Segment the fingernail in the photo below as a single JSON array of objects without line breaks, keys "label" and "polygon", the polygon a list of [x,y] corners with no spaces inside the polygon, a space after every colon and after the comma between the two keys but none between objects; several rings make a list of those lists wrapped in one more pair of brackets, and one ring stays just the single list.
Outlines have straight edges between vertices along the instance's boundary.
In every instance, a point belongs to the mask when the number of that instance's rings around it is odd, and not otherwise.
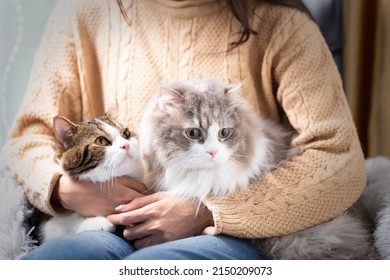
[{"label": "fingernail", "polygon": [[118,206],[114,209],[118,212],[119,212],[125,209],[125,205],[120,205]]}]

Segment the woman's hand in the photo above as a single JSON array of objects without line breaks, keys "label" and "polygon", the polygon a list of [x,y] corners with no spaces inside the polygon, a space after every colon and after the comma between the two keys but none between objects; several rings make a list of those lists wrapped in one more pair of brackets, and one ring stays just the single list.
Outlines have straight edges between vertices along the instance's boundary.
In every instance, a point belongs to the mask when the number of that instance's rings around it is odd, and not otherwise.
[{"label": "woman's hand", "polygon": [[206,207],[191,200],[182,199],[164,192],[160,192],[146,196],[137,198],[127,204],[123,204],[116,208],[119,213],[107,217],[110,222],[116,225],[126,225],[124,232],[124,237],[129,240],[135,240],[134,246],[138,249],[152,245],[188,237],[199,234],[207,227],[213,225],[212,213]]},{"label": "woman's hand", "polygon": [[62,175],[59,180],[57,185],[53,191],[51,202],[52,206],[58,210],[62,208],[74,211],[86,217],[99,215],[106,216],[115,213],[115,207],[121,204],[125,204],[130,202],[136,198],[142,197],[148,192],[145,185],[129,177],[120,177],[104,183],[95,183],[76,180],[67,175]]}]

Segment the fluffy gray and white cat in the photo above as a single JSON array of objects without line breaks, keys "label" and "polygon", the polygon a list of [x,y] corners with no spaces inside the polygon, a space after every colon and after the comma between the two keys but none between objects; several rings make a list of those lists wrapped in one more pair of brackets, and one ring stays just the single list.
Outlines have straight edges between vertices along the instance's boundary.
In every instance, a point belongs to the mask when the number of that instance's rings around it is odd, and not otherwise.
[{"label": "fluffy gray and white cat", "polygon": [[224,87],[215,80],[206,78],[198,81],[179,81],[165,87],[161,87],[159,92],[146,111],[140,129],[140,139],[142,151],[146,165],[146,183],[156,190],[165,190],[180,196],[202,200],[208,195],[223,196],[241,187],[245,187],[264,172],[273,169],[285,159],[295,154],[299,153],[299,149],[291,147],[291,132],[269,121],[259,118],[239,93],[241,89],[239,85]]},{"label": "fluffy gray and white cat", "polygon": [[[143,170],[141,157],[139,153],[139,145],[137,137],[129,129],[124,127],[112,117],[105,115],[104,116],[80,123],[74,123],[64,117],[60,116],[55,117],[53,121],[55,135],[58,141],[59,145],[57,156],[64,172],[77,179],[83,181],[108,184],[113,181],[115,177],[124,176],[128,176],[142,181],[143,174]],[[40,233],[40,236],[43,242],[62,235],[90,230],[114,231],[115,227],[104,217],[84,217],[77,213],[74,213],[68,216],[56,216],[43,223]]]},{"label": "fluffy gray and white cat", "polygon": [[[300,153],[300,149],[291,145],[293,133],[284,127],[260,117],[242,96],[240,86],[225,86],[216,79],[207,77],[192,81],[178,81],[162,87],[147,109],[141,124],[140,135],[141,150],[145,160],[145,183],[156,190],[167,191],[180,196],[200,201],[209,195],[222,197],[240,188],[245,188],[253,181],[258,179],[265,172],[272,170],[290,158]],[[255,245],[271,259],[360,259],[371,258],[370,230],[366,227],[361,218],[353,213],[353,209],[324,224],[286,236],[254,240]]]}]

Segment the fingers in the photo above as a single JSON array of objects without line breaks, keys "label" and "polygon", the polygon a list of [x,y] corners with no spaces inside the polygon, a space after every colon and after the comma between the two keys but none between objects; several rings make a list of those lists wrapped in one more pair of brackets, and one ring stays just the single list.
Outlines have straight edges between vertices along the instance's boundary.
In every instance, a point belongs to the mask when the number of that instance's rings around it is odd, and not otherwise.
[{"label": "fingers", "polygon": [[161,200],[161,198],[165,195],[161,193],[157,193],[150,195],[136,198],[131,201],[131,202],[117,206],[115,209],[118,212],[126,212],[131,211],[145,207],[155,207],[151,204],[153,204],[157,201]]},{"label": "fingers", "polygon": [[[104,216],[115,213],[115,208],[119,205],[128,203],[136,198],[143,197],[147,191],[147,187],[142,183],[128,177],[119,177],[114,180],[102,183],[95,183],[77,180],[65,174],[59,178],[54,195],[53,202],[63,207],[63,208],[77,212],[84,216]],[[141,207],[134,205],[133,209],[137,209]]]},{"label": "fingers", "polygon": [[157,193],[151,195],[137,198],[133,200],[129,203],[120,205],[114,209],[120,214],[114,214],[107,217],[112,224],[119,225],[128,225],[137,223],[145,221],[152,218],[155,218],[161,214],[160,207],[155,203],[165,197],[165,193]]},{"label": "fingers", "polygon": [[79,181],[65,174],[61,176],[57,186],[57,192],[59,203],[66,209],[77,212],[84,216],[105,216],[114,212],[114,208],[118,205],[118,202],[108,198],[102,194],[101,183],[94,183],[86,181]]},{"label": "fingers", "polygon": [[123,232],[123,236],[128,240],[136,240],[144,238],[154,233],[150,228],[150,221],[146,221],[146,222],[135,225],[131,225],[127,226],[126,227]]},{"label": "fingers", "polygon": [[140,249],[157,244],[159,244],[165,242],[165,241],[155,237],[156,236],[147,236],[147,237],[140,239],[139,239],[134,242],[134,246],[136,249]]},{"label": "fingers", "polygon": [[129,225],[138,223],[143,222],[149,218],[150,214],[143,208],[129,212],[125,212],[117,214],[115,214],[107,216],[107,218],[112,224],[117,225]]},{"label": "fingers", "polygon": [[124,177],[118,177],[116,180],[116,190],[117,188],[116,197],[116,201],[119,203],[115,206],[118,206],[118,204],[126,204],[135,199],[136,198],[142,197],[152,192],[148,190],[146,186],[142,183],[129,177],[122,176]]},{"label": "fingers", "polygon": [[153,222],[150,221],[134,226],[127,226],[123,233],[125,239],[130,240],[134,240],[134,248],[139,249],[149,246],[162,243],[168,241],[165,237],[164,233],[158,229],[158,225]]},{"label": "fingers", "polygon": [[129,240],[134,240],[134,247],[141,248],[148,246],[199,234],[200,232],[212,222],[212,215],[210,211],[204,213],[200,209],[200,217],[196,215],[197,209],[193,201],[180,199],[167,193],[162,192],[134,199],[130,203],[116,207],[118,214],[108,216],[108,220],[114,224],[126,225],[124,232],[124,237]]}]

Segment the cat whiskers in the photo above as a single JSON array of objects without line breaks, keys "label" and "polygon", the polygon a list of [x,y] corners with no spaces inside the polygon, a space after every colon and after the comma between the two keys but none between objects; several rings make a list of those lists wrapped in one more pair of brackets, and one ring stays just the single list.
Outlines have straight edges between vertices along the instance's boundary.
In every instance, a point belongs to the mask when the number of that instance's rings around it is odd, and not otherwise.
[{"label": "cat whiskers", "polygon": [[[245,165],[233,157],[231,157],[230,160],[232,162],[235,164],[235,168],[234,166],[235,169],[239,168],[239,169],[243,170],[247,167]],[[249,158],[251,157],[247,157],[245,158]],[[244,155],[243,157],[245,157]]]},{"label": "cat whiskers", "polygon": [[251,159],[252,157],[253,156],[244,155],[235,153],[231,155],[233,156],[232,157],[246,158]]},{"label": "cat whiskers", "polygon": [[[170,168],[169,168],[172,173],[169,175],[174,178],[182,178],[184,177],[188,179],[186,180],[192,181],[196,181],[199,175],[199,170],[198,168],[194,168],[194,163],[196,163],[196,158],[186,158],[182,160],[177,160],[173,162],[170,163]],[[180,190],[176,189],[179,193],[183,191],[184,194],[184,190]]]},{"label": "cat whiskers", "polygon": [[112,194],[115,194],[116,188],[115,189],[116,183],[116,177],[114,177],[116,166],[117,168],[117,162],[119,159],[121,155],[120,154],[116,154],[112,156],[104,163],[102,170],[103,168],[102,175],[101,173],[102,178],[109,178],[108,180],[104,180],[102,184],[101,191],[102,196],[105,196],[112,197]]},{"label": "cat whiskers", "polygon": [[[171,176],[176,178],[184,176],[190,176],[194,179],[196,179],[197,171],[192,167],[193,163],[189,158],[182,160],[178,160],[172,161],[170,157],[166,161],[170,166],[169,170],[175,172],[170,174]],[[149,179],[146,183],[154,182],[151,187],[156,190],[164,190],[164,185],[163,187],[164,182],[163,178],[165,178],[168,169],[163,167],[159,167],[161,168],[155,170],[149,174]],[[160,173],[161,169],[164,171]]]},{"label": "cat whiskers", "polygon": [[[165,177],[167,170],[165,167],[162,166],[158,168],[149,173],[147,177],[148,179],[144,182],[148,185],[152,182],[151,188],[155,190],[160,191],[164,189],[163,184],[164,180],[162,179]],[[169,157],[166,161],[166,162],[170,162],[170,161]]]}]

